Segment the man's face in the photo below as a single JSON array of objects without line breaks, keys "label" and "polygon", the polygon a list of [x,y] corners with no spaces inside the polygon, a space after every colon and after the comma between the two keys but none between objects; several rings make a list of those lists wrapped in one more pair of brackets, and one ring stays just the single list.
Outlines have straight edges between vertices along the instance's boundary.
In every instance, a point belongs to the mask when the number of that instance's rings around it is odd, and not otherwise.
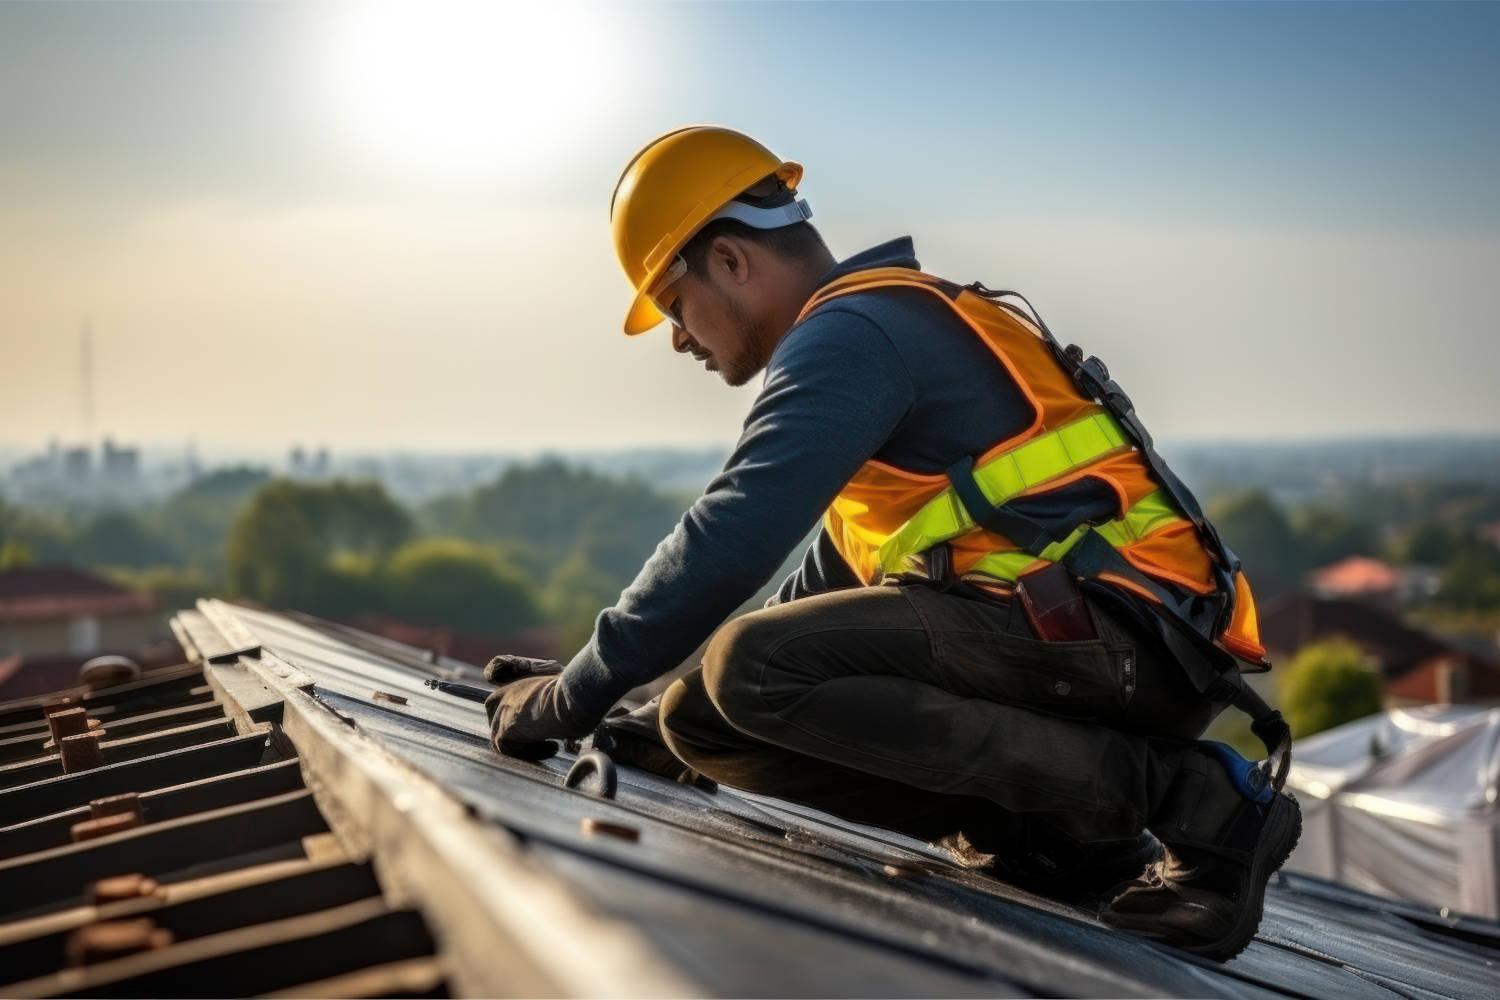
[{"label": "man's face", "polygon": [[[762,323],[753,320],[756,291],[754,285],[736,282],[733,277],[733,263],[710,259],[708,275],[686,274],[670,285],[674,298],[668,305],[667,316],[672,325],[672,346],[679,353],[689,353],[731,386],[743,385],[764,369],[768,359],[763,355],[767,341]],[[717,275],[716,266],[725,273]]]}]

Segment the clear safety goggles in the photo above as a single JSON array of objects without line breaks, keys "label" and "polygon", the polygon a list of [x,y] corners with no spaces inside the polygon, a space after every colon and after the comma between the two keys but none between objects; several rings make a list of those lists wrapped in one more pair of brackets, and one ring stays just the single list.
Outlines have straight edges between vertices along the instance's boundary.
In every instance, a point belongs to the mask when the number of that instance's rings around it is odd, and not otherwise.
[{"label": "clear safety goggles", "polygon": [[649,296],[652,303],[662,315],[674,323],[679,321],[671,310],[676,302],[677,296],[670,286],[686,274],[688,269],[687,261],[679,254],[656,284]]},{"label": "clear safety goggles", "polygon": [[[705,221],[704,226],[719,219],[733,219],[753,228],[765,230],[780,228],[811,219],[812,211],[806,199],[797,199],[786,204],[773,207],[760,207],[733,200]],[[663,316],[674,322],[679,322],[672,311],[678,295],[669,287],[683,277],[689,269],[686,260],[679,254],[657,282],[649,295],[651,302]]]}]

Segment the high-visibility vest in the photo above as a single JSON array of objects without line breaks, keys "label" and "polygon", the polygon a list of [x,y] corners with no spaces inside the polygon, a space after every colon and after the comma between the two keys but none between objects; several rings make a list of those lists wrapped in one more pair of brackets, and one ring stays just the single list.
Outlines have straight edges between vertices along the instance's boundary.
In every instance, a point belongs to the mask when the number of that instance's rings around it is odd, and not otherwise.
[{"label": "high-visibility vest", "polygon": [[[1031,420],[1026,427],[945,473],[919,474],[873,459],[865,463],[834,499],[824,517],[824,527],[845,562],[869,585],[893,574],[924,573],[928,553],[943,546],[952,575],[1002,589],[1034,570],[1071,557],[1091,533],[1124,559],[1113,569],[1094,570],[1090,575],[1161,605],[1171,600],[1161,583],[1172,584],[1188,597],[1226,591],[1233,612],[1204,636],[1246,666],[1265,667],[1253,594],[1237,564],[1218,572],[1204,533],[1218,539],[1210,525],[1191,519],[1148,459],[1149,437],[1144,450],[1105,404],[1089,395],[1060,359],[1062,352],[1042,323],[979,286],[962,286],[907,268],[877,268],[852,273],[821,288],[803,307],[798,322],[829,300],[854,293],[896,287],[920,289],[947,305],[986,346],[1029,403]],[[1076,523],[1063,537],[1035,536],[1024,545],[996,526],[993,514],[1011,500],[1045,493],[1086,478],[1107,485],[1117,498],[1117,514],[1103,523]]]}]

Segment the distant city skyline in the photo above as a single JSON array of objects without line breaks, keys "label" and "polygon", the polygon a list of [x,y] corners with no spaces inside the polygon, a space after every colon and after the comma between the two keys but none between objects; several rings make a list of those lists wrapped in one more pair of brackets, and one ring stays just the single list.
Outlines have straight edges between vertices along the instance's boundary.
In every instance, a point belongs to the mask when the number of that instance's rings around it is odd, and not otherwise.
[{"label": "distant city skyline", "polygon": [[808,168],[804,190],[836,255],[909,232],[929,270],[1024,290],[1061,336],[1105,357],[1159,437],[1169,441],[1334,439],[1500,431],[1500,196],[1492,178],[1500,156],[1500,4],[909,5],[557,4],[508,9],[474,4],[0,4],[0,444],[24,450],[85,439],[282,453],[298,441],[339,451],[511,452],[733,442],[755,386],[733,391],[670,351],[665,329],[632,341],[617,332],[629,293],[610,249],[605,207],[621,165],[643,141],[682,122],[717,121],[743,129]]}]

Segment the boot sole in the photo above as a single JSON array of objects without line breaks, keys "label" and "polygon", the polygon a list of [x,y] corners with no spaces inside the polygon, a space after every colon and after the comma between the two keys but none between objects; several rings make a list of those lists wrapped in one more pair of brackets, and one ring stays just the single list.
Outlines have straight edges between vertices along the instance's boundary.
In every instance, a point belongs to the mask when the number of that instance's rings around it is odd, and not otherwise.
[{"label": "boot sole", "polygon": [[1185,951],[1219,961],[1227,961],[1242,952],[1253,939],[1263,917],[1265,889],[1271,876],[1284,865],[1299,841],[1302,830],[1302,818],[1299,804],[1291,793],[1278,793],[1272,800],[1271,811],[1252,865],[1249,882],[1254,899],[1247,899],[1231,931],[1215,942],[1177,946]]},{"label": "boot sole", "polygon": [[1281,792],[1272,801],[1271,810],[1253,858],[1247,880],[1248,894],[1228,932],[1213,940],[1184,941],[1179,934],[1163,932],[1154,920],[1137,916],[1112,914],[1108,906],[1100,916],[1105,924],[1139,937],[1218,961],[1227,961],[1242,952],[1253,938],[1263,916],[1265,887],[1271,876],[1282,867],[1299,842],[1302,826],[1300,807],[1292,795]]}]

